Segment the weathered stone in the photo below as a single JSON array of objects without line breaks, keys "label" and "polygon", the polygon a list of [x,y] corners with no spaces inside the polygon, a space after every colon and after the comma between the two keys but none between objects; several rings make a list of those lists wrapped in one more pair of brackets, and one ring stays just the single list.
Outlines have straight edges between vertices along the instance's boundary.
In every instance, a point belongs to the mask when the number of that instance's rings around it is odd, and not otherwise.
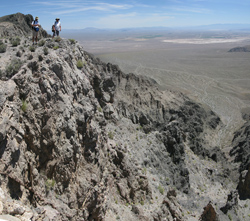
[{"label": "weathered stone", "polygon": [[220,220],[218,218],[218,216],[214,208],[210,202],[205,208],[204,206],[204,210],[200,218],[201,221],[216,221]]},{"label": "weathered stone", "polygon": [[[223,125],[218,117],[208,108],[194,102],[179,92],[159,90],[155,81],[146,77],[123,73],[118,66],[104,63],[83,50],[79,44],[71,44],[69,40],[63,39],[55,43],[52,39],[44,38],[44,46],[38,47],[35,52],[23,51],[20,56],[31,60],[24,60],[21,69],[8,80],[0,78],[0,149],[1,189],[4,193],[1,200],[9,203],[3,204],[3,210],[18,216],[22,219],[47,220],[108,220],[107,214],[112,214],[124,220],[187,220],[198,214],[211,198],[214,188],[228,182],[233,167],[220,148],[213,145],[211,138],[215,136]],[[248,155],[243,146],[238,148],[247,137],[247,132],[242,139],[243,129],[239,134],[240,145],[235,143],[235,154],[244,160],[244,173]],[[247,192],[248,175],[242,173],[242,186],[238,189]],[[7,47],[6,59],[10,60],[16,56],[16,52]],[[84,67],[80,70],[75,66],[78,59],[84,60]],[[21,44],[31,45],[30,40],[22,37]],[[223,199],[225,193],[217,191],[220,195],[215,197]],[[60,50],[51,50],[55,45],[59,46]],[[212,210],[208,208],[206,214],[213,214]],[[45,46],[48,50],[48,54],[43,54]],[[239,148],[242,148],[242,153],[237,155]],[[212,189],[201,189],[204,185]]]}]

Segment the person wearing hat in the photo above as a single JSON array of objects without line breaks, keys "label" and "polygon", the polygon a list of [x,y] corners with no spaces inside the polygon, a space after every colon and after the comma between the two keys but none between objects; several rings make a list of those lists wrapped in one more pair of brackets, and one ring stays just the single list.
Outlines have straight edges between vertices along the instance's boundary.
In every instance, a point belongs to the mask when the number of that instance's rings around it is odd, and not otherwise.
[{"label": "person wearing hat", "polygon": [[58,36],[59,36],[59,31],[61,31],[61,27],[60,18],[56,18],[56,20],[54,24],[54,28],[53,37],[53,39],[55,35]]},{"label": "person wearing hat", "polygon": [[32,37],[33,44],[34,46],[34,42],[35,40],[37,45],[38,37],[39,27],[41,27],[41,24],[40,26],[38,19],[40,18],[36,17],[35,16],[35,20],[32,22],[31,26],[32,24],[33,34],[33,39]]}]

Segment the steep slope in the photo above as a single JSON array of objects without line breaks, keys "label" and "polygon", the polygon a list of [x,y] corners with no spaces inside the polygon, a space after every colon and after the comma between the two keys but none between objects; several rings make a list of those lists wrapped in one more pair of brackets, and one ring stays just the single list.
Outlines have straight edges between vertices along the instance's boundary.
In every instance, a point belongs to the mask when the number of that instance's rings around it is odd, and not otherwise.
[{"label": "steep slope", "polygon": [[[8,15],[1,17],[0,18],[0,37],[6,37],[6,36],[10,37],[23,36],[27,36],[32,34],[31,24],[34,19],[32,15],[28,14],[29,15],[25,15],[21,13],[17,13],[17,14]],[[46,31],[45,31],[41,28],[40,32],[41,36],[46,37],[48,37],[48,35]]]},{"label": "steep slope", "polygon": [[21,37],[20,46],[13,47],[9,38],[2,39],[7,51],[1,54],[0,109],[0,214],[8,214],[24,220],[166,220],[213,220],[244,219],[249,212],[248,201],[249,197],[243,200],[239,199],[236,190],[240,177],[238,173],[239,163],[226,156],[215,144],[220,130],[223,126],[219,118],[208,107],[195,103],[181,93],[173,91],[160,91],[153,80],[145,77],[122,73],[116,65],[106,64],[87,53],[76,41],[57,38],[53,40],[48,38],[41,39],[37,47],[33,48],[27,38]]}]

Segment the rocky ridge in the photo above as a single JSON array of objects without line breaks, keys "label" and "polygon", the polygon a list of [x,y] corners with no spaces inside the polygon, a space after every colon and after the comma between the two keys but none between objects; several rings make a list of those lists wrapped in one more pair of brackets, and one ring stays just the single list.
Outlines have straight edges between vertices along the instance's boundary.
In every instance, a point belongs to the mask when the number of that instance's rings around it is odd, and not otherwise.
[{"label": "rocky ridge", "polygon": [[[230,157],[214,144],[223,125],[219,117],[206,106],[194,102],[181,93],[173,91],[160,91],[153,79],[121,72],[118,66],[104,63],[87,52],[75,40],[42,38],[34,50],[29,37],[22,37],[18,46],[11,45],[11,39],[8,34],[1,42],[6,45],[6,51],[1,54],[0,107],[0,213],[22,220],[199,220],[247,220],[249,212],[249,195],[242,196],[241,192],[247,192],[249,187],[249,164],[247,156],[249,144],[247,139],[249,132],[247,123],[236,133]],[[13,64],[19,64],[16,68]]]}]

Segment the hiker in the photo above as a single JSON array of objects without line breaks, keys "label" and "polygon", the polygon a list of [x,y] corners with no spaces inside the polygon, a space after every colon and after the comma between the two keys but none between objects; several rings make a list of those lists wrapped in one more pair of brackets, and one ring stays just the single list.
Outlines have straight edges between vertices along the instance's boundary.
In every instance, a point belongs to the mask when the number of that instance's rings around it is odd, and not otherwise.
[{"label": "hiker", "polygon": [[59,36],[59,31],[61,31],[61,26],[60,19],[58,18],[56,18],[56,20],[54,24],[54,25],[53,29],[54,27],[53,37],[54,39],[54,36]]},{"label": "hiker", "polygon": [[36,41],[36,45],[38,41],[38,37],[39,27],[41,27],[41,24],[40,26],[38,19],[40,18],[36,17],[35,16],[35,20],[32,22],[33,36],[32,40],[33,42],[33,46],[34,44],[35,39]]}]

